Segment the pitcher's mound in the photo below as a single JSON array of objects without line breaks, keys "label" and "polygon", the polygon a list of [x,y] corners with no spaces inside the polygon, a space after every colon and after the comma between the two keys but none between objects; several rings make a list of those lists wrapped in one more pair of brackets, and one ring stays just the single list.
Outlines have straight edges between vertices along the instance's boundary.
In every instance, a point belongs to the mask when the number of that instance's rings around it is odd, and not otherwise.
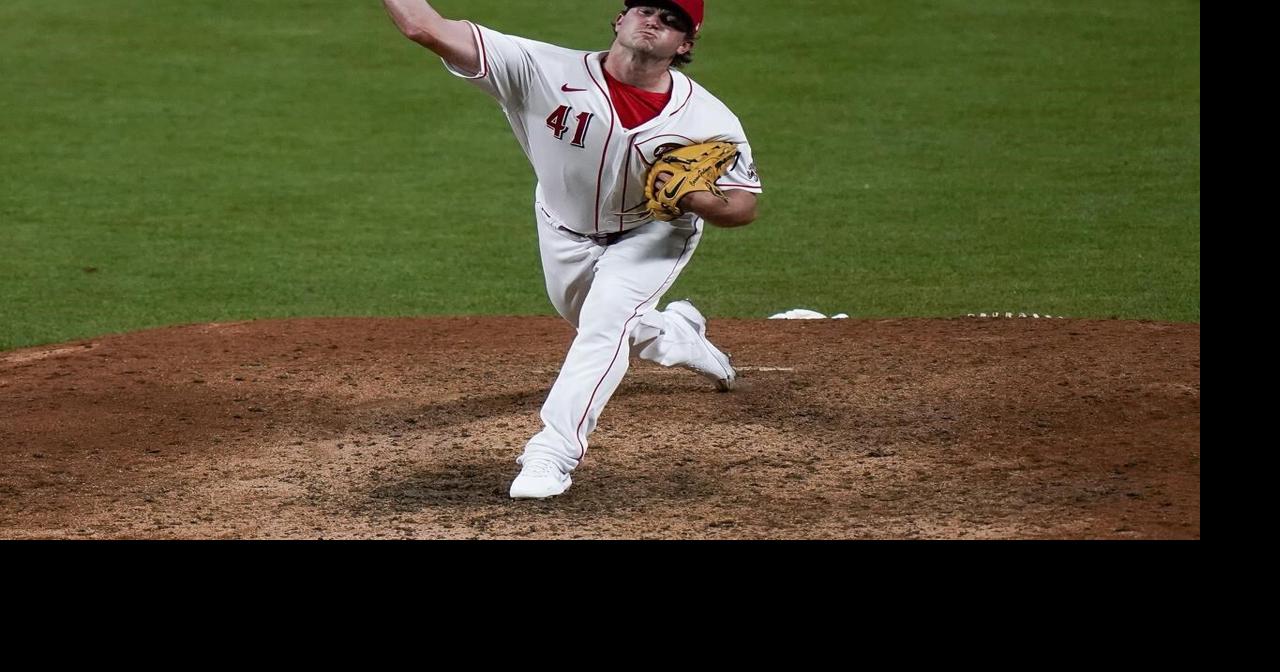
[{"label": "pitcher's mound", "polygon": [[0,354],[0,538],[1200,538],[1200,325],[1147,322],[1009,319],[784,321],[711,319],[708,335],[742,368],[738,390],[724,395],[693,373],[635,361],[604,414],[569,491],[545,501],[511,501],[506,492],[524,442],[541,427],[537,413],[573,336],[558,318],[316,319],[185,326]]}]

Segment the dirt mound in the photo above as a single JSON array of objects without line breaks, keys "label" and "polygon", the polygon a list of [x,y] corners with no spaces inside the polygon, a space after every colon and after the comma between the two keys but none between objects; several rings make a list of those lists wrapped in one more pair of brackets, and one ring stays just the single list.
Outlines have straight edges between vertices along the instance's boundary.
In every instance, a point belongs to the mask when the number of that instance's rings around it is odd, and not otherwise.
[{"label": "dirt mound", "polygon": [[1011,319],[782,321],[712,319],[708,333],[742,367],[739,390],[721,395],[695,374],[636,361],[605,412],[569,492],[547,501],[511,501],[505,493],[524,442],[539,428],[538,411],[573,335],[558,318],[315,319],[184,326],[0,354],[0,538],[1200,538],[1200,325],[1147,322]]}]

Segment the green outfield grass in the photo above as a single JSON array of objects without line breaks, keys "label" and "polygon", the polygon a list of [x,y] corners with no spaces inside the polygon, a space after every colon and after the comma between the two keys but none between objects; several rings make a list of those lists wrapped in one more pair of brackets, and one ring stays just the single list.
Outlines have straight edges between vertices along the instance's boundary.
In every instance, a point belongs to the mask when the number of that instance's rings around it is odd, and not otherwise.
[{"label": "green outfield grass", "polygon": [[[125,0],[6,0],[0,14],[0,350],[175,323],[292,316],[478,314],[553,314],[542,285],[531,213],[532,173],[495,104],[397,33],[377,0],[230,0],[210,4]],[[712,0],[690,74],[738,112],[749,134],[766,188],[759,221],[740,230],[712,230],[670,297],[692,297],[711,316],[760,316],[795,307],[871,316],[951,316],[993,310],[1198,322],[1200,318],[1200,7],[1199,2],[994,0],[903,2]],[[498,29],[583,49],[604,49],[618,0],[439,0],[437,10]]]}]

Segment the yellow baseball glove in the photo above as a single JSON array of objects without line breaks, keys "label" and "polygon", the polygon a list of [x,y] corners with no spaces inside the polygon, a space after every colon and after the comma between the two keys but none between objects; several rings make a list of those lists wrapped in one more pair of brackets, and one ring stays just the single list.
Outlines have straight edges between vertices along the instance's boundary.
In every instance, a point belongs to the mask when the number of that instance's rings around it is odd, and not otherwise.
[{"label": "yellow baseball glove", "polygon": [[[698,191],[707,191],[722,199],[728,200],[721,189],[715,185],[715,181],[726,172],[738,153],[735,144],[726,142],[709,142],[669,150],[657,158],[647,177],[645,194],[649,212],[658,220],[669,221],[684,214],[678,204],[685,195]],[[658,176],[663,173],[671,174],[661,189],[656,186]]]}]

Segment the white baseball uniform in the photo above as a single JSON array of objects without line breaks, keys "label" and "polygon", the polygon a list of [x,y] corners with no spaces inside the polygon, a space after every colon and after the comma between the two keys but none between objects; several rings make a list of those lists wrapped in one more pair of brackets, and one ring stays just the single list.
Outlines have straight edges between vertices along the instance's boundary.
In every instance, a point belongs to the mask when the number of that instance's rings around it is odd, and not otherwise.
[{"label": "white baseball uniform", "polygon": [[538,179],[534,207],[547,292],[558,313],[577,328],[577,335],[541,411],[544,428],[529,441],[518,463],[535,456],[552,458],[566,474],[582,460],[599,415],[625,374],[631,354],[669,367],[690,361],[698,342],[685,319],[655,308],[689,261],[701,238],[705,222],[692,212],[669,222],[651,219],[645,207],[644,182],[659,147],[725,140],[737,144],[739,158],[717,183],[722,189],[762,190],[742,124],[724,104],[684,74],[672,68],[672,98],[658,116],[634,128],[623,129],[611,101],[602,68],[603,52],[584,52],[504,34],[471,23],[481,62],[479,72],[464,72],[446,62],[447,70],[476,84],[499,102]]}]

